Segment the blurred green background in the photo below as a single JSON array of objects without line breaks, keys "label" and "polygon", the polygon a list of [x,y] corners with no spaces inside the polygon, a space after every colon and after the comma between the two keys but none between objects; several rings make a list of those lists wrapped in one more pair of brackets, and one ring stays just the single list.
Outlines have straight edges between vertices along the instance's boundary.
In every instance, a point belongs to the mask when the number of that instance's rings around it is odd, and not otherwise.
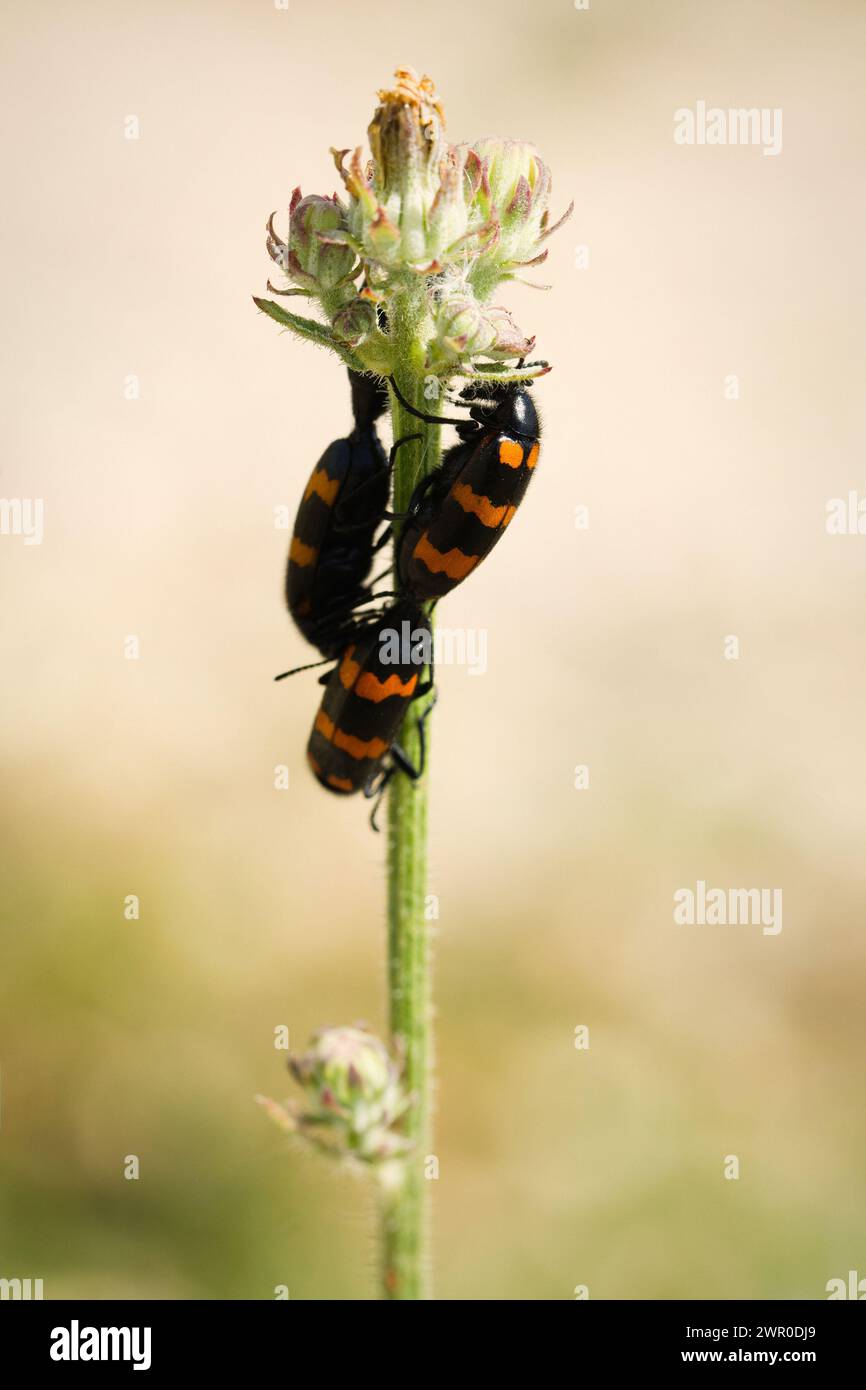
[{"label": "blurred green background", "polygon": [[[2,495],[45,498],[45,543],[2,537],[4,844],[0,973],[0,1277],[43,1277],[46,1297],[254,1298],[353,1299],[375,1296],[375,1219],[366,1185],[285,1144],[251,1100],[292,1091],[273,1029],[286,1024],[297,1049],[321,1023],[384,1022],[383,842],[368,831],[365,806],[327,799],[305,771],[302,754],[318,693],[313,676],[274,687],[271,674],[307,658],[280,605],[286,533],[273,527],[274,506],[294,504],[314,458],[348,423],[347,397],[333,362],[279,334],[249,303],[267,279],[263,222],[292,190],[332,192],[329,147],[362,142],[377,88],[405,61],[436,78],[455,141],[496,133],[534,140],[554,171],[554,206],[577,205],[542,274],[552,293],[516,287],[507,302],[556,369],[537,390],[547,429],[541,470],[507,544],[439,611],[443,623],[489,630],[487,675],[443,667],[434,729],[430,890],[441,902],[435,937],[438,1071],[433,1245],[440,1299],[567,1299],[584,1283],[593,1298],[823,1298],[827,1279],[866,1269],[864,1177],[863,603],[866,539],[825,534],[825,502],[864,482],[862,7],[846,3],[685,4],[445,3],[411,12],[391,2],[316,7],[191,3],[122,9],[86,0],[70,10],[20,9],[4,18],[16,139],[7,155]],[[674,146],[673,110],[697,102],[784,108],[784,152]],[[718,887],[782,887],[784,929],[674,927],[671,895],[701,878]],[[740,661],[723,660],[726,635],[739,635]],[[590,766],[589,790],[574,790],[574,765]],[[139,1156],[140,1180],[123,1179],[125,1155]],[[126,895],[140,896],[140,921],[124,919]],[[727,1154],[740,1158],[740,1181],[723,1179]],[[139,115],[140,140],[122,138],[127,115]],[[290,767],[289,791],[273,789],[278,763]],[[126,635],[140,637],[140,660],[124,659]],[[127,375],[140,377],[140,400],[124,399]],[[576,1026],[589,1026],[590,1049],[574,1050]]]}]

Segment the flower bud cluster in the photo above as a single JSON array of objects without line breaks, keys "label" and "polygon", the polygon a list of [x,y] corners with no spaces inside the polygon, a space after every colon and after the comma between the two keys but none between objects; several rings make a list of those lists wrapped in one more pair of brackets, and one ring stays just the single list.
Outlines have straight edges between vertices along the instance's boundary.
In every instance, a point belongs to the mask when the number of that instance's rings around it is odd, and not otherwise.
[{"label": "flower bud cluster", "polygon": [[550,172],[532,145],[523,142],[485,138],[471,146],[447,144],[443,113],[431,80],[401,67],[391,88],[382,91],[368,133],[372,158],[364,160],[361,149],[333,151],[346,198],[292,195],[287,240],[283,241],[269,219],[267,250],[286,276],[289,285],[275,293],[305,295],[317,300],[328,322],[336,350],[353,354],[354,364],[383,373],[396,364],[388,360],[388,325],[411,298],[426,355],[425,370],[444,376],[480,357],[493,362],[524,358],[534,345],[505,310],[489,303],[499,286],[524,268],[542,263],[548,254],[545,242],[556,227],[549,224]]}]

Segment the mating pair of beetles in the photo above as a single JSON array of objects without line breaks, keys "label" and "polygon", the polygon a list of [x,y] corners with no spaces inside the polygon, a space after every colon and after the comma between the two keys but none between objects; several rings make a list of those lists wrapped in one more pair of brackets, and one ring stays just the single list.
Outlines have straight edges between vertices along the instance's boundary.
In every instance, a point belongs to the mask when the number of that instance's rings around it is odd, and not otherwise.
[{"label": "mating pair of beetles", "polygon": [[[441,464],[417,484],[405,515],[388,511],[392,469],[399,448],[417,434],[396,441],[387,457],[375,426],[388,403],[384,383],[349,371],[354,427],[348,437],[330,443],[312,471],[296,515],[284,588],[289,611],[302,635],[321,652],[325,663],[337,663],[319,680],[325,689],[308,744],[307,759],[320,784],[336,794],[364,793],[378,801],[397,770],[416,780],[423,771],[424,725],[432,700],[419,720],[421,763],[414,767],[396,740],[408,705],[433,690],[432,660],[428,680],[421,679],[431,645],[429,620],[421,605],[434,603],[457,586],[489,553],[511,521],[534,473],[539,454],[541,426],[525,378],[519,382],[472,381],[454,402],[468,409],[468,419],[451,420],[418,411],[405,400],[392,378],[391,384],[405,409],[425,422],[457,425],[458,442],[444,454]],[[369,575],[376,554],[389,539],[393,520],[403,521],[396,558],[396,589],[376,591]],[[400,642],[395,662],[393,636],[409,631],[416,640]]]}]

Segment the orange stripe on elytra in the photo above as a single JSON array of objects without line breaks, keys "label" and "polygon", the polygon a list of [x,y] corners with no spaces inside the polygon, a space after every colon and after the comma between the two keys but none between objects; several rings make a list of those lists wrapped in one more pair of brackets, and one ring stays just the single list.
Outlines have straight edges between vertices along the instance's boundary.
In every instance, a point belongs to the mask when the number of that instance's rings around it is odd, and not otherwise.
[{"label": "orange stripe on elytra", "polygon": [[411,696],[417,684],[418,678],[417,672],[408,681],[404,682],[393,672],[385,681],[380,681],[376,676],[369,672],[365,672],[359,679],[355,692],[360,697],[378,703],[390,697],[395,695],[407,698]]},{"label": "orange stripe on elytra", "polygon": [[388,749],[389,744],[378,737],[366,741],[346,733],[337,727],[324,710],[320,709],[316,717],[314,728],[330,743],[356,760],[367,758],[381,758]]},{"label": "orange stripe on elytra", "polygon": [[339,777],[334,774],[329,774],[326,779],[329,786],[339,791],[351,792],[355,790],[354,785],[349,779]]},{"label": "orange stripe on elytra", "polygon": [[317,548],[308,545],[295,536],[292,540],[290,548],[290,560],[300,567],[306,567],[312,564],[315,560],[318,554]]},{"label": "orange stripe on elytra", "polygon": [[366,758],[377,759],[382,757],[387,751],[390,745],[381,739],[375,737],[365,741],[355,736],[346,733],[336,728],[333,740],[334,746],[347,754],[354,759],[358,760]]},{"label": "orange stripe on elytra", "polygon": [[487,497],[474,492],[468,484],[460,482],[453,487],[450,494],[465,512],[473,514],[488,528],[497,529],[507,524],[508,505],[494,506]]},{"label": "orange stripe on elytra", "polygon": [[536,466],[540,450],[540,446],[537,441],[533,446],[526,461],[526,465],[528,469],[532,469]]},{"label": "orange stripe on elytra", "polygon": [[413,558],[423,563],[430,572],[435,574],[444,572],[451,579],[460,580],[470,573],[482,557],[476,556],[468,556],[456,548],[444,553],[437,550],[429,541],[426,531],[418,541],[413,552]]},{"label": "orange stripe on elytra", "polygon": [[523,461],[524,453],[522,446],[517,441],[506,439],[500,440],[499,453],[499,460],[502,464],[514,468],[519,468]]},{"label": "orange stripe on elytra", "polygon": [[340,664],[339,671],[339,678],[341,682],[346,689],[351,689],[357,677],[360,670],[360,664],[352,659],[353,654],[356,649],[355,645],[351,645],[346,651]]},{"label": "orange stripe on elytra", "polygon": [[334,723],[327,714],[324,709],[320,709],[317,714],[314,727],[317,732],[321,733],[328,742],[332,741],[335,731],[335,727]]},{"label": "orange stripe on elytra", "polygon": [[324,468],[316,468],[310,478],[303,495],[303,501],[308,501],[311,496],[315,494],[322,500],[327,507],[331,507],[335,501],[340,485],[340,478],[331,479]]}]

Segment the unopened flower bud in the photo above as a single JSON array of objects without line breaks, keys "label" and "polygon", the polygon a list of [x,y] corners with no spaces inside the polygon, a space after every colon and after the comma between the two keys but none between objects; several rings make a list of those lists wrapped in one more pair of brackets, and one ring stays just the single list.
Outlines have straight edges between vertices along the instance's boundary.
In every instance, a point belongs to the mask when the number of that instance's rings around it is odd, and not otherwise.
[{"label": "unopened flower bud", "polygon": [[294,1077],[303,1087],[313,1104],[323,1111],[340,1111],[348,1118],[355,1118],[360,1110],[365,1115],[373,1109],[382,1109],[391,1101],[396,1082],[396,1067],[389,1057],[385,1044],[364,1029],[357,1027],[341,1027],[341,1029],[321,1029],[314,1035],[309,1051],[288,1060]]},{"label": "unopened flower bud", "polygon": [[555,226],[548,225],[551,182],[549,170],[532,145],[524,142],[488,138],[475,143],[473,150],[480,163],[480,178],[470,195],[475,224],[480,223],[489,230],[489,241],[473,269],[473,281],[485,298],[500,280],[510,277],[516,268],[541,263],[548,254],[542,243],[570,215],[571,207]]},{"label": "unopened flower bud", "polygon": [[334,289],[350,275],[356,260],[353,250],[343,239],[345,235],[344,209],[337,199],[313,195],[301,198],[300,189],[295,189],[290,207],[290,223],[288,244],[282,241],[275,231],[272,216],[268,225],[268,249],[271,256],[296,285],[313,293],[327,292]]},{"label": "unopened flower bud", "polygon": [[482,307],[470,289],[465,286],[445,295],[439,302],[435,313],[436,336],[435,343],[431,345],[431,363],[454,361],[484,352],[492,345],[496,336],[495,330],[486,320]]},{"label": "unopened flower bud", "polygon": [[446,293],[439,302],[435,316],[436,336],[430,347],[429,365],[435,369],[476,356],[497,357],[519,357],[529,355],[535,340],[525,338],[505,308],[481,305],[467,284],[463,283]]},{"label": "unopened flower bud", "polygon": [[377,323],[376,309],[370,301],[360,298],[356,298],[342,308],[332,320],[332,327],[337,338],[351,347],[355,347],[362,343],[375,328]]}]

